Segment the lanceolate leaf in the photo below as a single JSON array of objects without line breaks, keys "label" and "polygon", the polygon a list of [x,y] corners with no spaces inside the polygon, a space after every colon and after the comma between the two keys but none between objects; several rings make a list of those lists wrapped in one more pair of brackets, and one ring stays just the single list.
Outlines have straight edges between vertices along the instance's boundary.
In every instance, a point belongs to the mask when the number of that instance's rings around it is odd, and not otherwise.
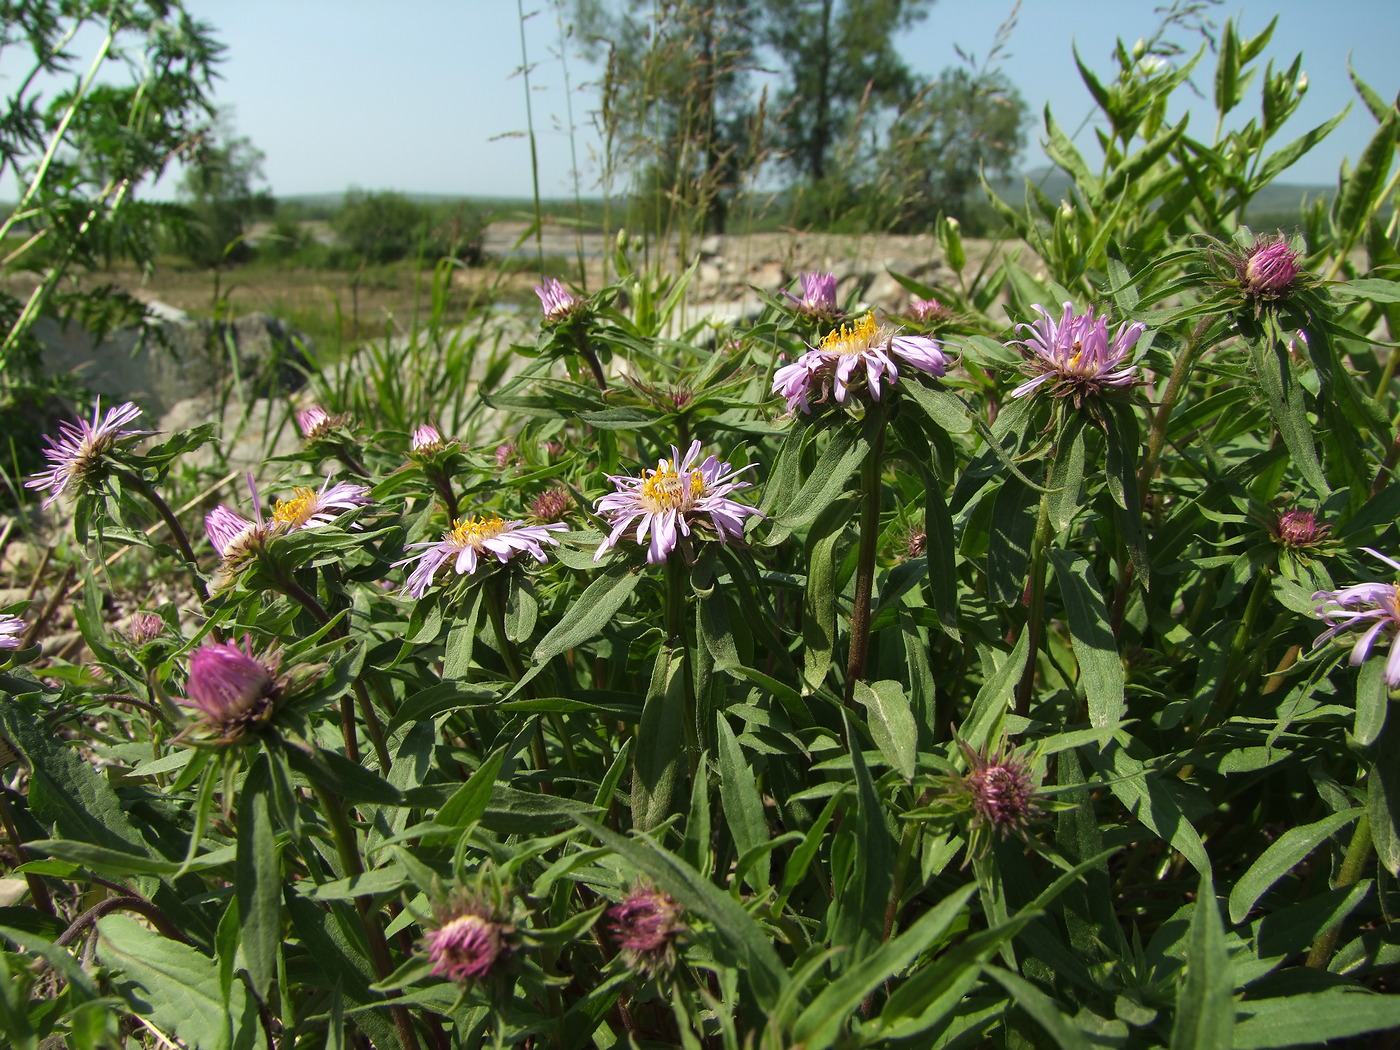
[{"label": "lanceolate leaf", "polygon": [[1099,728],[1113,725],[1123,717],[1125,710],[1123,667],[1116,640],[1113,634],[1106,605],[1087,559],[1076,553],[1052,549],[1049,554],[1064,600],[1076,657],[1080,670],[1080,683],[1086,692],[1091,725]]}]

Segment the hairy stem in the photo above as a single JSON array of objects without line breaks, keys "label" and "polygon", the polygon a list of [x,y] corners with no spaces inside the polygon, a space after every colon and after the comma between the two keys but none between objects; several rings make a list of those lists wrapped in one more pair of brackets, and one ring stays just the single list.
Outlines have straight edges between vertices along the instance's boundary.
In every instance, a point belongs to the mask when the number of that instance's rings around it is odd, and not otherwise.
[{"label": "hairy stem", "polygon": [[870,640],[871,609],[881,511],[883,452],[887,418],[883,416],[877,422],[872,443],[862,466],[862,499],[855,593],[851,619],[850,642],[845,688],[845,704],[851,707],[856,681],[864,681]]},{"label": "hairy stem", "polygon": [[[1363,811],[1357,823],[1333,888],[1338,889],[1353,885],[1359,880],[1371,856],[1373,840],[1368,814]],[[1314,944],[1306,961],[1306,966],[1316,969],[1326,969],[1332,959],[1343,923],[1339,922],[1326,930]]]}]

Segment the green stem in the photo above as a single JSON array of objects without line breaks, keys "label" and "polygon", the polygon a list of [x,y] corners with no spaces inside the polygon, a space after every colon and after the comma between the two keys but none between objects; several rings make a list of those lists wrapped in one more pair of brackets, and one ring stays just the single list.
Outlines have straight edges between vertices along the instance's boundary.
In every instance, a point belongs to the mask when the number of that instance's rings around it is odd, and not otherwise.
[{"label": "green stem", "polygon": [[[347,816],[347,809],[337,794],[314,778],[309,778],[329,825],[331,835],[346,877],[363,875],[364,869],[358,850],[357,838]],[[378,912],[374,909],[372,896],[363,895],[356,898],[356,907],[360,915],[375,967],[381,979],[389,976],[394,970]],[[417,1036],[407,1011],[401,1006],[392,1006],[391,1010],[402,1047],[406,1050],[418,1050]]]},{"label": "green stem", "polygon": [[140,493],[155,510],[168,527],[173,539],[195,580],[196,594],[202,601],[203,593],[194,553],[185,530],[172,510],[151,484],[134,471],[123,470],[118,473],[128,485]]},{"label": "green stem", "polygon": [[1165,444],[1167,428],[1174,408],[1184,392],[1193,366],[1204,344],[1204,337],[1212,317],[1208,316],[1202,319],[1193,331],[1189,342],[1178,357],[1160,401],[1147,438],[1147,451],[1139,471],[1138,482],[1139,495],[1145,506],[1150,494],[1149,488],[1159,466],[1161,454]]},{"label": "green stem", "polygon": [[1049,505],[1049,492],[1042,495],[1032,546],[1028,578],[1027,614],[1028,647],[1025,667],[1015,693],[1015,712],[1025,717],[1029,712],[1030,703],[1038,662],[1037,657],[1044,638],[1044,612],[1048,562],[1048,550],[1052,536]]},{"label": "green stem", "polygon": [[[1359,817],[1333,889],[1340,889],[1353,885],[1359,880],[1371,856],[1373,843],[1368,814],[1364,812]],[[1306,961],[1308,967],[1316,969],[1326,969],[1332,959],[1343,923],[1339,922],[1324,932],[1314,944]]]},{"label": "green stem", "polygon": [[1260,640],[1254,636],[1255,624],[1265,601],[1271,593],[1270,583],[1273,571],[1262,566],[1255,579],[1242,620],[1235,633],[1220,681],[1201,726],[1202,732],[1227,720],[1238,705],[1239,698],[1236,687],[1247,647],[1258,646]]},{"label": "green stem", "polygon": [[601,391],[606,392],[608,388],[606,378],[599,359],[592,347],[586,333],[580,323],[577,332],[577,344],[579,351],[589,366],[595,381]]},{"label": "green stem", "polygon": [[[498,650],[512,680],[518,683],[525,673],[515,647],[508,637],[504,619],[504,602],[502,593],[507,579],[503,573],[495,573],[483,583],[483,597],[496,639]],[[540,720],[537,715],[530,743],[531,759],[542,774],[549,771],[548,754]],[[552,794],[552,785],[545,780],[541,785],[542,790]],[[526,695],[533,698],[534,690],[528,684],[525,688]]]},{"label": "green stem", "polygon": [[876,425],[872,442],[862,466],[862,499],[858,555],[844,698],[847,707],[851,707],[856,681],[864,681],[870,640],[871,610],[877,551],[880,531],[883,455],[887,416],[882,414]]},{"label": "green stem", "polygon": [[698,769],[702,728],[698,723],[698,713],[690,662],[688,658],[685,600],[689,582],[687,567],[674,553],[666,562],[665,628],[667,636],[663,644],[679,651],[679,659],[684,663],[679,673],[683,676],[685,707],[683,722],[686,752],[693,781]]}]

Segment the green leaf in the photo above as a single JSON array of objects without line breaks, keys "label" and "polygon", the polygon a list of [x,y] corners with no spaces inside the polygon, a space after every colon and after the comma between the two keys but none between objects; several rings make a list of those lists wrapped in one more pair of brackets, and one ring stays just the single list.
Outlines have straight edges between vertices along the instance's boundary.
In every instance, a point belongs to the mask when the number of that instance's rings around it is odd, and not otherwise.
[{"label": "green leaf", "polygon": [[1235,1019],[1232,969],[1213,885],[1208,874],[1202,872],[1191,920],[1186,961],[1186,977],[1178,996],[1170,1044],[1171,1050],[1230,1050]]},{"label": "green leaf", "polygon": [[270,783],[267,757],[264,753],[250,772],[237,799],[238,820],[235,863],[235,892],[240,920],[240,942],[249,978],[255,994],[265,998],[269,984],[276,975],[277,952],[282,943],[281,903],[283,879],[270,808]]},{"label": "green leaf", "polygon": [[1395,149],[1397,129],[1400,125],[1400,115],[1392,108],[1362,152],[1355,169],[1343,180],[1333,211],[1334,228],[1342,238],[1354,240],[1356,231],[1362,229],[1364,221],[1381,202],[1380,198]]},{"label": "green leaf", "polygon": [[595,637],[623,606],[638,584],[640,577],[626,562],[619,561],[608,566],[571,605],[566,613],[538,644],[533,655],[536,670],[553,658]]},{"label": "green leaf", "polygon": [[328,749],[321,749],[311,752],[289,744],[282,749],[291,768],[311,781],[331,789],[345,802],[361,802],[395,806],[405,804],[404,796],[394,786],[372,771],[336,752]]},{"label": "green leaf", "polygon": [[[732,836],[738,854],[742,856],[766,844],[771,837],[764,815],[764,807],[755,777],[745,758],[736,736],[723,712],[716,715],[720,795],[727,827]],[[767,893],[770,883],[770,857],[765,854],[753,867],[752,889],[759,894]]]},{"label": "green leaf", "polygon": [[457,789],[438,811],[434,818],[435,823],[451,827],[466,827],[479,820],[485,813],[504,758],[506,746],[502,746],[491,753],[461,787]]},{"label": "green leaf", "polygon": [[28,804],[35,818],[56,832],[56,837],[95,845],[116,853],[156,859],[127,815],[109,782],[61,738],[50,732],[15,701],[0,694],[0,728],[24,758],[29,768]]},{"label": "green leaf", "polygon": [[1237,1004],[1241,1017],[1234,1031],[1233,1050],[1253,1050],[1297,1046],[1317,1047],[1331,1040],[1342,1039],[1400,1026],[1400,1001],[1392,995],[1380,995],[1349,987],[1339,987],[1322,992],[1296,994],[1285,997],[1251,1000]]},{"label": "green leaf", "polygon": [[[993,665],[985,674],[985,680],[959,730],[959,734],[975,751],[985,745],[997,721],[1006,713],[1014,699],[1014,690],[1024,670],[1028,656],[1029,632],[1022,630],[1010,654],[1006,654],[1000,665]],[[990,659],[984,659],[986,663],[991,663]]]},{"label": "green leaf", "polygon": [[1356,705],[1353,732],[1358,744],[1365,746],[1372,744],[1381,734],[1385,723],[1389,706],[1389,686],[1385,679],[1385,661],[1373,659],[1363,662],[1356,678]]},{"label": "green leaf", "polygon": [[1121,743],[1114,742],[1100,754],[1090,753],[1088,757],[1099,770],[1112,791],[1136,818],[1183,854],[1200,873],[1207,874],[1211,871],[1210,861],[1199,835],[1184,814],[1171,794],[1163,785],[1157,772],[1146,768],[1142,762],[1128,754]]},{"label": "green leaf", "polygon": [[844,502],[830,506],[809,531],[804,545],[808,552],[807,585],[805,589],[802,622],[803,646],[803,679],[807,688],[814,691],[822,686],[833,667],[832,655],[835,647],[837,628],[837,605],[836,580],[838,565],[837,551],[850,518]]},{"label": "green leaf", "polygon": [[[881,803],[860,748],[853,746],[850,751],[856,802],[854,818],[843,822],[836,834],[838,843],[843,837],[854,855],[847,884],[836,894],[829,934],[831,945],[849,949],[838,958],[837,965],[844,969],[856,965],[881,943],[884,933],[884,919],[893,885],[895,843],[887,822],[887,810]],[[844,739],[856,740],[849,718],[843,708]]]},{"label": "green leaf", "polygon": [[1252,370],[1264,394],[1270,413],[1298,469],[1317,492],[1325,494],[1331,491],[1321,469],[1304,401],[1303,390],[1294,374],[1289,353],[1274,325],[1267,325],[1263,337],[1249,340]]},{"label": "green leaf", "polygon": [[1256,902],[1280,879],[1337,831],[1358,818],[1364,812],[1359,808],[1333,814],[1314,823],[1290,829],[1268,846],[1235,885],[1229,899],[1230,921],[1235,924],[1242,922]]},{"label": "green leaf", "polygon": [[810,524],[835,501],[840,499],[864,460],[869,446],[864,436],[852,424],[835,429],[825,450],[805,482],[787,506],[774,509],[775,520],[764,542],[765,547],[775,545],[787,539],[793,531]]},{"label": "green leaf", "polygon": [[1240,99],[1240,63],[1239,42],[1235,32],[1234,22],[1231,18],[1225,24],[1221,39],[1214,88],[1214,100],[1217,111],[1222,117],[1237,105]]},{"label": "green leaf", "polygon": [[147,1018],[158,1028],[201,1050],[249,1050],[266,1046],[256,1008],[241,984],[233,982],[227,1002],[220,992],[218,968],[213,960],[192,948],[162,937],[126,915],[112,914],[97,921],[99,959],[118,974],[118,984],[137,1015]]},{"label": "green leaf", "polygon": [[1044,1030],[1061,1050],[1091,1050],[1091,1044],[1085,1034],[1072,1024],[1056,1003],[1042,992],[1035,985],[1013,973],[994,966],[985,966],[983,972],[1003,987],[1011,996],[1016,1006],[1022,1010]]},{"label": "green leaf", "polygon": [[910,928],[882,945],[859,965],[850,969],[825,987],[797,1019],[792,1030],[792,1040],[809,1050],[823,1050],[836,1042],[847,1022],[852,1019],[867,996],[887,980],[897,975],[946,934],[952,923],[963,914],[969,899],[976,889],[975,885],[967,885],[955,891],[921,916]]},{"label": "green leaf", "polygon": [[898,681],[881,681],[870,684],[857,680],[854,690],[854,698],[866,709],[866,721],[876,745],[888,763],[907,780],[912,780],[915,772],[918,731],[908,698]]},{"label": "green leaf", "polygon": [[1088,560],[1076,552],[1051,549],[1048,554],[1060,585],[1080,673],[1080,682],[1085,689],[1091,725],[1098,728],[1114,725],[1125,716],[1125,677],[1120,654],[1111,629],[1107,607]]},{"label": "green leaf", "polygon": [[1076,414],[1069,416],[1058,437],[1046,484],[1051,521],[1057,534],[1068,527],[1078,509],[1086,468],[1086,447],[1083,415]]},{"label": "green leaf", "polygon": [[670,816],[674,796],[683,776],[685,764],[685,655],[683,650],[663,644],[658,650],[642,715],[633,743],[632,818],[634,828],[648,832]]}]

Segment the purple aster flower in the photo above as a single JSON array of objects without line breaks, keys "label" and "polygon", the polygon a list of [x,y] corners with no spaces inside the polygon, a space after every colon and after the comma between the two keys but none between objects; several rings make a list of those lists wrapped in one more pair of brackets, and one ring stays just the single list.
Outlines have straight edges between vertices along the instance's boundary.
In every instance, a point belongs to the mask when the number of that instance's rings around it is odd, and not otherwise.
[{"label": "purple aster flower", "polygon": [[[1313,643],[1315,648],[1345,632],[1365,627],[1353,645],[1349,661],[1352,666],[1360,665],[1369,655],[1378,638],[1385,634],[1390,635],[1390,647],[1385,666],[1384,679],[1391,688],[1400,687],[1400,645],[1395,640],[1400,627],[1400,601],[1396,584],[1360,583],[1335,591],[1318,591],[1311,596],[1316,604],[1315,614],[1328,623],[1330,627]],[[1399,572],[1399,563],[1369,548],[1362,548]]]},{"label": "purple aster flower", "polygon": [[558,278],[546,278],[542,284],[535,287],[535,292],[540,301],[546,323],[555,323],[565,320],[583,307],[585,301],[573,295]]},{"label": "purple aster flower", "polygon": [[347,425],[351,417],[347,414],[330,415],[321,405],[314,404],[296,413],[297,424],[305,440],[311,442],[327,436],[333,429]]},{"label": "purple aster flower", "polygon": [[800,275],[802,293],[800,297],[786,290],[782,292],[795,306],[797,313],[814,319],[833,318],[841,314],[836,299],[837,282],[834,272],[822,272],[808,271]]},{"label": "purple aster flower", "polygon": [[920,323],[925,324],[946,320],[952,316],[952,312],[935,299],[924,299],[916,296],[911,298],[909,305],[909,315]]},{"label": "purple aster flower", "polygon": [[439,430],[431,424],[424,424],[413,431],[411,438],[411,452],[416,455],[429,455],[441,450],[444,445],[444,440]]},{"label": "purple aster flower", "polygon": [[484,978],[490,974],[502,953],[509,949],[504,936],[510,931],[481,908],[472,908],[447,920],[436,929],[426,934],[424,940],[432,967],[432,974],[457,982],[468,982]]},{"label": "purple aster flower", "polygon": [[254,657],[249,639],[245,636],[242,649],[234,642],[204,644],[193,656],[186,685],[187,699],[181,698],[179,702],[197,709],[206,727],[219,731],[221,742],[234,742],[249,728],[267,722],[285,685],[277,676],[279,660],[275,654]]},{"label": "purple aster flower", "polygon": [[712,455],[696,467],[701,445],[698,439],[693,442],[682,460],[675,446],[671,446],[671,459],[659,459],[656,470],[643,470],[642,477],[608,476],[617,490],[596,500],[595,509],[613,529],[597,550],[594,561],[599,560],[636,521],[635,541],[644,545],[650,532],[647,560],[654,565],[664,561],[683,536],[689,536],[694,524],[711,529],[720,543],[743,539],[744,519],[758,510],[728,497],[735,490],[749,486],[748,482],[732,480],[748,466],[735,471],[728,462],[720,462]]},{"label": "purple aster flower", "polygon": [[674,958],[673,946],[677,935],[687,928],[680,920],[682,907],[667,894],[640,884],[621,902],[608,910],[611,930],[619,947],[629,962],[650,972],[670,964]]},{"label": "purple aster flower", "polygon": [[1278,298],[1288,292],[1296,282],[1301,272],[1297,253],[1282,236],[1272,239],[1259,239],[1236,263],[1237,272],[1246,294],[1258,298]]},{"label": "purple aster flower", "polygon": [[60,422],[59,437],[45,436],[48,447],[43,450],[50,468],[26,480],[25,487],[33,489],[48,489],[50,494],[41,502],[44,509],[50,507],[71,483],[80,482],[96,467],[104,455],[122,441],[152,433],[147,431],[125,429],[125,425],[135,420],[142,412],[134,403],[126,402],[102,415],[99,398],[95,405],[92,420],[79,419],[75,422]]},{"label": "purple aster flower", "polygon": [[1054,397],[1070,397],[1078,408],[1089,398],[1113,390],[1129,389],[1138,382],[1134,365],[1127,361],[1128,355],[1146,329],[1142,322],[1120,325],[1115,337],[1109,338],[1106,315],[1095,319],[1093,313],[1075,314],[1067,301],[1058,324],[1041,305],[1032,306],[1043,315],[1035,323],[1017,325],[1029,333],[1026,339],[1009,341],[1006,346],[1019,346],[1026,355],[1025,370],[1034,377],[1011,391],[1012,398],[1023,397],[1042,385],[1047,385]]},{"label": "purple aster flower", "polygon": [[872,311],[853,322],[827,334],[818,346],[810,349],[795,362],[778,369],[774,374],[773,392],[785,397],[789,411],[811,412],[811,402],[824,402],[833,396],[836,403],[844,404],[851,390],[867,389],[873,402],[882,399],[882,383],[897,383],[901,363],[938,378],[946,374],[947,358],[939,342],[927,337],[899,335],[891,326],[877,324]]},{"label": "purple aster flower", "polygon": [[272,517],[273,527],[294,531],[298,529],[331,524],[340,513],[371,503],[368,487],[350,482],[333,483],[329,476],[319,491],[306,487],[294,488],[292,498],[276,501]]},{"label": "purple aster flower", "polygon": [[566,531],[568,527],[565,523],[532,524],[519,520],[505,520],[497,516],[473,517],[454,523],[441,540],[410,544],[407,549],[420,552],[396,563],[396,568],[416,561],[416,566],[407,578],[403,593],[414,598],[422,598],[432,584],[439,570],[451,560],[456,575],[473,574],[489,554],[503,565],[517,553],[526,552],[542,563],[546,559],[543,544],[556,545],[558,541],[549,534],[554,531]]},{"label": "purple aster flower", "polygon": [[18,617],[8,614],[0,614],[0,649],[19,649],[23,643],[23,635],[27,628],[26,622]]}]

